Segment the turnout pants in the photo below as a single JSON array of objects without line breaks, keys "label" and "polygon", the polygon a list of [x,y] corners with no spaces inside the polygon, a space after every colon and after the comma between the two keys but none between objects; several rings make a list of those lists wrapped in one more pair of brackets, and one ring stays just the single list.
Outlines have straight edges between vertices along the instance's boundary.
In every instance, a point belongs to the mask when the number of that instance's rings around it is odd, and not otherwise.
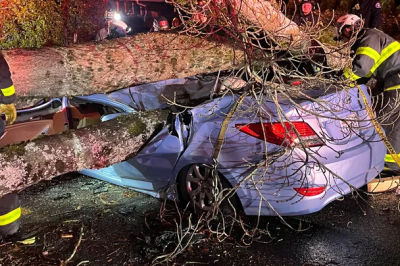
[{"label": "turnout pants", "polygon": [[0,198],[0,236],[6,236],[15,234],[18,230],[20,225],[21,210],[19,200],[17,194],[11,193]]},{"label": "turnout pants", "polygon": [[[379,95],[376,108],[376,112],[378,120],[385,131],[387,137],[389,141],[398,155],[400,156],[400,79],[398,75],[394,75],[382,82],[378,82],[378,89],[383,90],[383,93]],[[385,162],[387,167],[394,171],[400,171],[400,169],[393,159],[391,155],[387,154],[385,158]]]}]

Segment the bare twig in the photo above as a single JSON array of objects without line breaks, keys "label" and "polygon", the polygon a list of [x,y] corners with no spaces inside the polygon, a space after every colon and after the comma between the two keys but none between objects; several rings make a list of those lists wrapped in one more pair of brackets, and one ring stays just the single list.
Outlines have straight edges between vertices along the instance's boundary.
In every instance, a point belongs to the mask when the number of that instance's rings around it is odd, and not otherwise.
[{"label": "bare twig", "polygon": [[1,244],[0,247],[2,247],[6,246],[10,244],[12,244],[12,242],[6,242],[8,243]]},{"label": "bare twig", "polygon": [[[83,235],[83,226],[82,224],[80,231],[79,239],[73,251],[73,252],[69,258],[64,261],[61,262],[60,266],[66,266],[72,259],[75,255],[81,243]],[[80,265],[82,263],[81,261]],[[88,262],[83,262],[86,263]]]},{"label": "bare twig", "polygon": [[89,261],[83,261],[79,263],[78,262],[77,266],[83,265],[91,262]]}]

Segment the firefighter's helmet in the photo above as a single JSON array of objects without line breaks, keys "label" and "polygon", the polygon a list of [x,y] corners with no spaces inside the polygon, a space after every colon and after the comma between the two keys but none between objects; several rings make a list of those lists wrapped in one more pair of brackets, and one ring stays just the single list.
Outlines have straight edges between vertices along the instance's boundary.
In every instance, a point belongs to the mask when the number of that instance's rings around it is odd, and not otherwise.
[{"label": "firefighter's helmet", "polygon": [[342,35],[342,31],[345,26],[350,26],[352,31],[355,31],[360,29],[362,23],[361,18],[356,15],[352,14],[348,14],[341,17],[337,20],[337,25],[336,32],[337,36],[341,36]]},{"label": "firefighter's helmet", "polygon": [[157,21],[159,25],[159,29],[162,30],[166,30],[170,28],[168,20],[165,18],[167,17],[161,16],[157,18]]},{"label": "firefighter's helmet", "polygon": [[304,4],[309,3],[314,6],[315,6],[315,2],[312,0],[300,0],[299,2],[300,6]]}]

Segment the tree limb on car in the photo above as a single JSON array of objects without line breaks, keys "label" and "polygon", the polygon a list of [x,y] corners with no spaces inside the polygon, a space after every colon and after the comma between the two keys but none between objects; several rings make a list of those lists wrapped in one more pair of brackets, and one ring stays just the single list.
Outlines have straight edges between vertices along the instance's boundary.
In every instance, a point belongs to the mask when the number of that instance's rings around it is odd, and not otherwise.
[{"label": "tree limb on car", "polygon": [[93,43],[88,43],[64,47],[51,47],[39,49],[16,49],[2,52],[9,64],[18,97],[58,97],[74,95],[86,95],[98,93],[105,93],[138,84],[153,82],[174,78],[183,78],[202,73],[206,73],[235,68],[243,59],[243,52],[228,45],[218,43],[207,39],[173,33],[151,33]]},{"label": "tree limb on car", "polygon": [[165,110],[158,110],[139,113],[121,117],[98,125],[77,130],[70,130],[58,135],[42,137],[29,142],[5,147],[0,150],[0,197],[12,191],[18,191],[43,180],[47,180],[60,175],[89,168],[100,168],[132,158],[138,151],[158,130],[162,128],[167,118],[169,111]]}]

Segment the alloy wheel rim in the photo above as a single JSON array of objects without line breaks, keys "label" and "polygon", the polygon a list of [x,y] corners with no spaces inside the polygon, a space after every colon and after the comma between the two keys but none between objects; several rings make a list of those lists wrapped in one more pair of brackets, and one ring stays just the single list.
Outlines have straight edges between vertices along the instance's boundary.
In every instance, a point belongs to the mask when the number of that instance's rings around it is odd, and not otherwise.
[{"label": "alloy wheel rim", "polygon": [[186,188],[192,203],[202,210],[207,211],[211,210],[214,204],[214,194],[215,190],[213,182],[212,169],[206,166],[202,165],[195,164],[190,167],[186,177]]}]

